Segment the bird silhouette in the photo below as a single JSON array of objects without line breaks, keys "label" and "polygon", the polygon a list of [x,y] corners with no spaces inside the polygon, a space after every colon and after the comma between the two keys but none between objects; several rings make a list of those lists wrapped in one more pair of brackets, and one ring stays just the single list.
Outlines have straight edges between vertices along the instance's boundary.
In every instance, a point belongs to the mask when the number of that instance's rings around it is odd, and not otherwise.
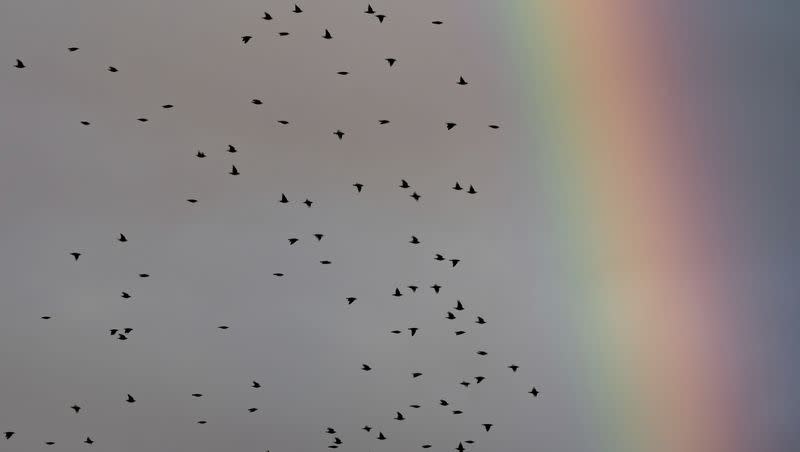
[{"label": "bird silhouette", "polygon": [[399,288],[396,288],[394,293],[393,296],[396,297],[401,297],[402,295],[402,294],[399,290]]},{"label": "bird silhouette", "polygon": [[458,85],[466,85],[468,84],[463,77],[459,77]]},{"label": "bird silhouette", "polygon": [[440,401],[440,405],[443,406],[448,406],[449,404],[446,400],[442,399]]},{"label": "bird silhouette", "polygon": [[402,188],[407,189],[405,188],[410,188],[410,186],[406,180],[402,179],[401,178],[401,183],[399,187]]},{"label": "bird silhouette", "polygon": [[114,73],[118,72],[118,69],[116,67],[112,66],[108,66],[107,70],[110,72]]},{"label": "bird silhouette", "polygon": [[19,59],[16,59],[16,62],[15,67],[18,68],[24,68],[26,67],[24,63]]},{"label": "bird silhouette", "polygon": [[457,415],[463,414],[463,411],[459,410],[454,410],[453,409],[452,414]]},{"label": "bird silhouette", "polygon": [[420,408],[420,405],[416,404],[412,404],[414,405],[409,405],[409,407],[417,409]]},{"label": "bird silhouette", "polygon": [[369,365],[365,364],[362,364],[362,370],[367,371],[373,370],[372,369]]},{"label": "bird silhouette", "polygon": [[123,243],[128,241],[127,237],[124,234],[120,233],[118,239],[116,239],[120,242],[124,242]]},{"label": "bird silhouette", "polygon": [[162,105],[162,108],[165,109],[170,109],[174,107],[174,105],[170,104],[169,104]]},{"label": "bird silhouette", "polygon": [[46,445],[50,446],[55,444],[55,442],[45,442]]},{"label": "bird silhouette", "polygon": [[336,432],[336,430],[331,427],[327,427],[326,429],[326,433],[329,434],[335,434]]},{"label": "bird silhouette", "polygon": [[466,381],[462,381],[460,384],[466,388],[467,387],[469,387],[470,383]]},{"label": "bird silhouette", "polygon": [[71,252],[70,254],[74,259],[76,262],[82,254],[78,252]]},{"label": "bird silhouette", "polygon": [[414,244],[420,244],[420,242],[418,238],[416,236],[412,235],[409,243]]},{"label": "bird silhouette", "polygon": [[150,275],[146,273],[140,273],[138,276],[141,278],[148,278]]},{"label": "bird silhouette", "polygon": [[288,36],[289,34],[289,32],[279,32],[279,34],[278,32],[279,36]]},{"label": "bird silhouette", "polygon": [[488,353],[486,351],[480,350],[476,352],[478,355],[482,356],[486,356]]},{"label": "bird silhouette", "polygon": [[252,38],[252,36],[246,35],[247,36],[242,36],[241,39],[244,44],[247,44]]},{"label": "bird silhouette", "polygon": [[137,121],[142,122],[147,122],[150,120],[144,117],[139,117],[141,118],[137,118]]},{"label": "bird silhouette", "polygon": [[369,3],[366,11],[363,11],[367,14],[374,14],[374,11],[371,5]]},{"label": "bird silhouette", "polygon": [[203,396],[203,394],[199,393],[194,393],[190,395],[194,396],[192,397],[199,398]]},{"label": "bird silhouette", "polygon": [[388,120],[379,120],[379,124],[383,125],[388,124],[391,122]]},{"label": "bird silhouette", "polygon": [[295,238],[289,238],[288,240],[290,245],[292,245],[298,242],[299,239]]},{"label": "bird silhouette", "polygon": [[440,290],[443,287],[438,284],[435,284],[430,287],[433,289],[434,289],[435,293],[438,294]]},{"label": "bird silhouette", "polygon": [[477,319],[475,323],[480,324],[485,324],[486,322],[481,316],[477,316]]},{"label": "bird silhouette", "polygon": [[532,387],[531,391],[527,392],[530,394],[532,394],[533,397],[538,397],[539,391],[534,387]]},{"label": "bird silhouette", "polygon": [[430,444],[424,444],[421,446],[423,449],[427,449],[432,447],[432,445]]},{"label": "bird silhouette", "polygon": [[134,330],[131,328],[124,328],[124,330],[123,330],[125,334],[128,334],[132,332]]},{"label": "bird silhouette", "polygon": [[454,186],[452,188],[455,190],[462,190],[462,188],[459,183],[460,182],[456,182]]},{"label": "bird silhouette", "polygon": [[88,437],[84,440],[84,444],[85,443],[90,445],[94,443],[94,441],[89,437]]},{"label": "bird silhouette", "polygon": [[283,125],[288,125],[289,123],[289,121],[283,120],[278,120],[277,122]]},{"label": "bird silhouette", "polygon": [[225,325],[220,325],[222,326],[218,326],[218,329],[225,330],[229,329],[229,326]]},{"label": "bird silhouette", "polygon": [[342,445],[342,440],[340,438],[336,437],[334,439],[334,444],[340,445],[341,443]]},{"label": "bird silhouette", "polygon": [[347,71],[338,71],[337,74],[340,75],[345,76],[343,75],[347,75],[350,73]]},{"label": "bird silhouette", "polygon": [[450,320],[456,319],[455,315],[452,312],[448,311],[447,314],[446,318]]},{"label": "bird silhouette", "polygon": [[251,387],[256,389],[261,388],[261,384],[256,381],[252,381]]},{"label": "bird silhouette", "polygon": [[359,194],[362,191],[363,185],[364,184],[358,183],[354,183],[353,185],[356,189]]},{"label": "bird silhouette", "polygon": [[205,158],[206,156],[205,152],[197,151],[196,156],[198,158]]},{"label": "bird silhouette", "polygon": [[331,264],[331,261],[329,260],[321,260],[320,262],[321,264],[326,265]]},{"label": "bird silhouette", "polygon": [[285,194],[282,194],[281,197],[280,203],[284,203],[285,204],[289,202],[290,201],[286,198]]},{"label": "bird silhouette", "polygon": [[272,20],[272,16],[267,12],[264,12],[264,16],[261,18],[264,20]]},{"label": "bird silhouette", "polygon": [[259,408],[250,408],[249,407],[248,412],[253,413],[259,410],[257,409]]},{"label": "bird silhouette", "polygon": [[281,277],[285,275],[282,273],[273,273],[273,275],[277,277]]},{"label": "bird silhouette", "polygon": [[187,199],[187,203],[188,202],[193,204],[198,202],[197,199],[189,198],[191,199]]},{"label": "bird silhouette", "polygon": [[452,122],[447,122],[446,125],[447,130],[450,130],[454,128],[457,124]]},{"label": "bird silhouette", "polygon": [[324,234],[316,233],[315,232],[314,237],[319,241],[321,241],[324,236]]},{"label": "bird silhouette", "polygon": [[511,372],[516,372],[518,370],[519,366],[517,365],[512,364],[507,367],[513,371]]},{"label": "bird silhouette", "polygon": [[411,327],[407,329],[411,332],[411,335],[412,337],[415,336],[415,335],[418,330],[418,328],[416,327]]},{"label": "bird silhouette", "polygon": [[493,425],[494,424],[482,424],[484,428],[485,428],[487,432],[490,431],[490,430]]},{"label": "bird silhouette", "polygon": [[325,32],[323,36],[324,39],[332,39],[332,36],[328,29],[325,29]]},{"label": "bird silhouette", "polygon": [[414,193],[410,196],[416,201],[420,201],[418,200],[422,197],[416,192],[412,192]]},{"label": "bird silhouette", "polygon": [[452,267],[455,267],[460,261],[460,259],[449,259],[452,265]]},{"label": "bird silhouette", "polygon": [[467,193],[472,194],[476,194],[477,192],[475,188],[471,185],[470,185],[468,190]]},{"label": "bird silhouette", "polygon": [[466,332],[462,330],[458,330],[460,331],[456,331],[455,334],[456,336],[460,336],[461,335],[466,334]]},{"label": "bird silhouette", "polygon": [[52,316],[42,316],[39,318],[47,320],[52,318],[50,317]]},{"label": "bird silhouette", "polygon": [[454,448],[459,452],[464,452],[465,449],[462,443],[460,442],[458,446],[458,447]]},{"label": "bird silhouette", "polygon": [[81,408],[81,407],[77,405],[74,405],[70,407],[76,414],[80,412]]},{"label": "bird silhouette", "polygon": [[127,397],[126,402],[131,403],[133,403],[137,401],[129,394],[127,394]]},{"label": "bird silhouette", "polygon": [[402,421],[406,419],[402,413],[398,411],[396,414],[395,420]]},{"label": "bird silhouette", "polygon": [[395,64],[396,60],[395,58],[386,58],[385,60],[388,62],[389,66],[390,67],[391,67]]},{"label": "bird silhouette", "polygon": [[4,432],[5,439],[7,440],[11,438],[15,433],[16,432],[10,431],[6,431],[8,432]]},{"label": "bird silhouette", "polygon": [[332,133],[337,136],[340,140],[343,138],[344,134],[342,131],[337,129],[338,130]]},{"label": "bird silhouette", "polygon": [[372,429],[372,427],[368,425],[364,425],[366,426],[362,427],[362,430],[364,430],[368,432],[370,432]]},{"label": "bird silhouette", "polygon": [[379,20],[379,23],[383,23],[384,20],[386,16],[383,14],[378,14],[374,16]]},{"label": "bird silhouette", "polygon": [[111,336],[113,336],[117,334],[118,330],[119,329],[110,329],[109,331]]},{"label": "bird silhouette", "polygon": [[198,421],[197,422],[197,423],[203,425],[207,423],[208,422],[204,420],[200,420]]},{"label": "bird silhouette", "polygon": [[228,144],[227,152],[231,153],[235,153],[238,151],[236,147],[232,145]]},{"label": "bird silhouette", "polygon": [[303,204],[310,208],[312,205],[314,203],[307,198],[306,198],[304,202],[303,200]]},{"label": "bird silhouette", "polygon": [[77,47],[68,47],[68,51],[70,52],[74,52],[80,49]]},{"label": "bird silhouette", "polygon": [[346,300],[348,301],[348,305],[350,305],[358,299],[355,297],[347,297]]},{"label": "bird silhouette", "polygon": [[294,6],[293,12],[296,13],[302,13],[303,11],[296,3]]},{"label": "bird silhouette", "polygon": [[418,288],[418,286],[414,285],[410,285],[406,286],[410,289],[411,289],[412,293],[415,293]]},{"label": "bird silhouette", "polygon": [[439,261],[443,261],[447,259],[441,254],[437,253],[436,253],[435,256],[434,260]]},{"label": "bird silhouette", "polygon": [[86,126],[90,125],[90,122],[86,121],[81,121],[81,124]]},{"label": "bird silhouette", "polygon": [[124,334],[120,333],[118,335],[118,339],[122,341],[124,341],[128,339]]},{"label": "bird silhouette", "polygon": [[494,129],[499,129],[499,125],[493,124],[492,124],[488,126],[491,128]]},{"label": "bird silhouette", "polygon": [[238,170],[235,165],[232,165],[232,168],[229,174],[234,175],[238,175],[240,174]]},{"label": "bird silhouette", "polygon": [[485,381],[485,377],[481,376],[477,376],[475,377],[474,377],[476,381],[476,384],[480,384],[484,379]]},{"label": "bird silhouette", "polygon": [[386,439],[385,435],[381,432],[379,432],[379,436],[376,438],[379,440],[386,440]]},{"label": "bird silhouette", "polygon": [[393,330],[389,332],[392,332],[390,333],[397,334],[402,334],[402,331],[400,330]]},{"label": "bird silhouette", "polygon": [[454,309],[460,311],[464,310],[463,304],[462,304],[460,300],[457,300],[457,304],[455,308],[454,306]]}]

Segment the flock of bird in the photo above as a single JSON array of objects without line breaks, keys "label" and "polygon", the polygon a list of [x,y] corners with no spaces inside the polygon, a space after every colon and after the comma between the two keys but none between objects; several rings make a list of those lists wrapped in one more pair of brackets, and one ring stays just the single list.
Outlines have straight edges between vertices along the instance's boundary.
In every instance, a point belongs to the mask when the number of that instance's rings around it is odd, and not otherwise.
[{"label": "flock of bird", "polygon": [[[382,428],[365,425],[360,429],[374,436],[375,440],[382,441],[389,440],[391,428],[387,425]],[[323,427],[323,431],[332,437],[328,448],[337,449],[345,444],[340,435],[334,427]],[[110,335],[121,341],[128,340],[134,329],[130,327],[109,328]],[[453,311],[460,313],[467,311],[460,299],[450,310],[443,314],[445,319],[454,320],[458,317]],[[422,197],[405,179],[401,179],[398,187],[412,192],[409,196],[417,202]],[[458,258],[447,257],[440,253],[435,253],[433,259],[440,262],[449,262],[454,268],[462,261]],[[474,196],[479,192],[470,183],[466,189],[457,181],[450,189],[457,191],[463,191]],[[370,4],[363,13],[374,16],[381,24],[387,18],[386,14],[377,13]],[[467,446],[476,443],[472,440],[459,441],[452,451],[465,452]],[[356,181],[353,185],[356,195],[365,190],[365,185]],[[74,251],[69,253],[73,261],[79,264],[82,252]],[[284,205],[293,202],[283,192],[277,202]],[[394,420],[401,422],[407,419],[406,414],[396,410]],[[476,314],[474,324],[481,326],[488,323],[481,315]],[[14,68],[24,70],[29,68],[21,59],[17,59]],[[11,440],[17,435],[14,430],[4,431],[5,440]],[[228,173],[236,177],[242,174],[234,163]],[[241,37],[242,44],[247,45],[252,42],[254,36],[246,35]],[[422,243],[417,236],[412,235],[408,243],[418,246]],[[487,432],[491,430],[494,424],[486,423],[476,426]],[[130,393],[122,400],[129,404],[138,402]],[[332,132],[340,141],[344,138],[345,132],[339,129]],[[294,14],[301,14],[304,10],[296,4],[289,11]],[[405,294],[397,286],[391,294],[394,297],[401,297]],[[326,28],[322,35],[323,39],[334,39],[333,34]],[[439,295],[442,286],[436,283],[428,287]],[[301,203],[310,209],[315,203],[306,197]],[[374,370],[370,364],[362,363],[361,371],[368,372]],[[441,398],[436,404],[443,407],[450,407],[450,402]],[[419,286],[409,285],[404,288],[414,293],[421,290]],[[474,376],[474,385],[480,384],[487,379],[482,376]],[[126,243],[129,239],[121,232],[116,240],[121,243]],[[82,408],[76,404],[69,407],[75,414],[80,414]],[[346,297],[347,306],[353,305],[357,301],[357,297]],[[472,386],[472,381],[463,380],[457,383],[465,388]],[[535,386],[527,393],[532,397],[538,397],[539,392]],[[406,328],[412,337],[418,333],[419,327]],[[266,21],[274,20],[270,12],[264,12],[262,19]],[[506,367],[513,373],[517,373],[519,365],[511,364]],[[235,146],[228,144],[227,153],[234,154],[238,152]],[[121,298],[128,300],[133,296],[128,292],[121,290]],[[423,376],[422,372],[415,371],[410,373],[413,380]],[[389,67],[393,67],[398,61],[394,58],[386,58]],[[87,445],[92,445],[96,442],[88,435],[83,442]],[[456,83],[463,86],[469,83],[460,75]],[[250,388],[261,389],[261,384],[253,379]],[[290,246],[296,244],[300,239],[292,236],[288,241]],[[445,125],[447,130],[451,130],[458,125],[448,121]],[[325,234],[317,233],[313,237],[319,242],[323,240]],[[205,158],[207,154],[198,150],[195,158]],[[468,333],[463,330],[457,330],[453,332],[457,337]],[[112,73],[119,72],[115,66],[108,66],[107,70]],[[482,357],[489,353],[484,350],[478,350],[476,354]],[[452,415],[461,415],[463,410],[452,409]],[[162,109],[173,109],[173,104],[163,104]],[[252,103],[256,105],[264,104],[260,99],[253,99]],[[420,448],[427,449],[433,446],[429,443],[423,443]],[[77,52],[79,47],[68,47],[68,52]],[[247,409],[251,414],[259,410],[255,406]],[[197,398],[203,397],[203,393],[192,393],[191,396]],[[442,25],[442,20],[433,20],[432,25]],[[331,265],[331,260],[321,260],[322,265]],[[229,325],[219,325],[220,330],[229,330]],[[389,124],[390,120],[379,120],[380,125]],[[402,334],[403,330],[391,330],[392,334]],[[149,118],[139,117],[138,122],[147,122]],[[189,197],[188,202],[194,204],[199,200]],[[150,274],[140,273],[139,278],[148,278]],[[420,408],[419,404],[411,404],[409,408],[416,409]],[[499,125],[491,124],[490,128],[499,130]],[[275,272],[274,277],[283,277],[283,273]],[[280,32],[278,36],[288,36],[289,32]],[[197,424],[207,424],[206,420],[197,420]],[[44,444],[51,446],[56,443],[47,440]],[[40,319],[49,320],[51,316],[44,315]],[[280,120],[279,124],[288,125],[288,121]],[[89,126],[91,122],[81,121],[82,125]],[[348,75],[349,72],[341,71],[338,75]]]}]

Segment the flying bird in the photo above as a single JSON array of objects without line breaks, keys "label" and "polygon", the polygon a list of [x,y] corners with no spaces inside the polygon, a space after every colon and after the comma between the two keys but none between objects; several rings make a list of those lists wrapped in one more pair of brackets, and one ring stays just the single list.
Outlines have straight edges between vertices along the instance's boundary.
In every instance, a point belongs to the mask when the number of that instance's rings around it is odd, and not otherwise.
[{"label": "flying bird", "polygon": [[300,239],[294,238],[289,238],[288,240],[290,245],[292,245],[296,243]]},{"label": "flying bird", "polygon": [[403,332],[400,330],[393,330],[389,332],[392,332],[390,333],[396,334],[400,334]]},{"label": "flying bird", "polygon": [[258,411],[258,408],[250,408],[249,407],[248,412],[252,413]]},{"label": "flying bird", "polygon": [[85,443],[90,445],[94,443],[94,441],[89,437],[88,437],[84,440],[84,444]]},{"label": "flying bird", "polygon": [[466,85],[468,84],[463,77],[459,77],[458,85]]},{"label": "flying bird", "polygon": [[531,391],[527,392],[531,394],[532,394],[533,397],[537,397],[539,393],[539,391],[534,387],[532,387]]},{"label": "flying bird", "polygon": [[379,120],[379,124],[384,125],[390,123],[390,121],[388,120]]},{"label": "flying bird", "polygon": [[151,275],[144,273],[140,273],[138,276],[141,278],[147,278]]},{"label": "flying bird", "polygon": [[485,377],[481,376],[477,376],[475,377],[474,377],[476,381],[476,384],[480,384],[484,379],[485,381]]},{"label": "flying bird", "polygon": [[454,449],[458,451],[459,452],[464,452],[465,449],[462,443],[460,442],[457,448]]},{"label": "flying bird", "polygon": [[232,168],[229,174],[234,175],[238,175],[240,174],[238,170],[235,165],[232,165]]},{"label": "flying bird", "polygon": [[124,234],[120,233],[118,239],[116,239],[120,242],[124,242],[123,243],[128,241],[127,237]]},{"label": "flying bird", "polygon": [[15,67],[18,68],[24,68],[26,67],[24,63],[19,59],[16,59],[16,62]]},{"label": "flying bird", "polygon": [[50,442],[45,442],[46,445],[53,445],[56,443],[52,442],[48,441]]},{"label": "flying bird", "polygon": [[289,34],[289,32],[279,32],[279,34],[278,32],[279,36],[288,36]]},{"label": "flying bird", "polygon": [[190,395],[194,396],[192,397],[198,398],[202,397],[202,394],[200,393],[194,393]]},{"label": "flying bird", "polygon": [[418,238],[416,236],[412,235],[409,243],[414,244],[419,244],[420,242]]},{"label": "flying bird", "polygon": [[267,12],[264,12],[264,16],[261,18],[264,20],[272,20],[272,16]]},{"label": "flying bird", "polygon": [[499,125],[493,124],[492,124],[488,126],[491,128],[494,129],[499,129]]},{"label": "flying bird", "polygon": [[407,189],[405,188],[410,188],[410,186],[405,179],[401,179],[401,183],[399,187],[402,188]]},{"label": "flying bird", "polygon": [[79,413],[81,409],[81,407],[77,405],[74,405],[70,407],[75,413]]},{"label": "flying bird", "polygon": [[456,331],[455,334],[456,336],[460,336],[461,335],[466,334],[466,332],[462,330],[458,330],[460,331]]},{"label": "flying bird", "polygon": [[358,194],[359,193],[362,191],[363,185],[364,184],[358,183],[354,183],[353,185],[357,190]]},{"label": "flying bird", "polygon": [[481,351],[477,351],[476,353],[481,356],[486,356],[488,353],[485,351],[479,350]]},{"label": "flying bird", "polygon": [[387,58],[385,59],[388,63],[390,68],[391,67],[392,67],[396,61],[396,59],[394,58]]},{"label": "flying bird", "polygon": [[379,440],[386,440],[386,439],[385,435],[381,432],[379,432],[379,436],[376,438]]},{"label": "flying bird", "polygon": [[325,33],[322,37],[325,39],[332,39],[332,36],[328,29],[325,29]]},{"label": "flying bird", "polygon": [[296,13],[302,13],[303,11],[296,3],[294,6],[293,12]]},{"label": "flying bird", "polygon": [[324,234],[316,233],[315,232],[314,236],[319,242],[324,236]]},{"label": "flying bird", "polygon": [[48,320],[46,319],[51,319],[51,316],[42,316],[39,318],[43,319]]},{"label": "flying bird", "polygon": [[282,194],[281,198],[282,199],[278,202],[286,204],[290,201],[286,198],[285,194]]},{"label": "flying bird", "polygon": [[490,431],[490,430],[493,425],[494,424],[482,424],[484,428],[485,428],[487,432]]},{"label": "flying bird", "polygon": [[460,311],[464,310],[463,304],[459,301],[461,300],[457,300],[457,304],[455,308],[453,309]]},{"label": "flying bird", "polygon": [[70,52],[74,52],[80,49],[77,47],[69,47],[68,50]]},{"label": "flying bird", "polygon": [[248,43],[252,38],[252,36],[246,35],[247,36],[242,36],[241,39],[244,44]]},{"label": "flying bird", "polygon": [[368,425],[364,425],[366,426],[362,427],[362,430],[364,430],[368,432],[370,432],[372,429],[372,427]]},{"label": "flying bird", "polygon": [[324,265],[328,265],[332,263],[331,262],[330,260],[321,260],[320,263]]},{"label": "flying bird", "polygon": [[124,334],[120,333],[119,335],[118,333],[118,339],[122,341],[124,341],[128,339]]},{"label": "flying bird", "polygon": [[4,432],[5,438],[7,440],[11,438],[15,433],[16,432],[8,431],[6,432]]},{"label": "flying bird", "polygon": [[342,131],[337,129],[337,131],[332,133],[335,135],[341,140],[344,135],[344,131],[343,133]]},{"label": "flying bird", "polygon": [[347,297],[346,300],[348,301],[348,305],[350,305],[358,299],[355,297]]},{"label": "flying bird", "polygon": [[166,104],[161,106],[163,107],[161,108],[166,109],[170,109],[174,107],[172,104]]},{"label": "flying bird", "polygon": [[326,433],[329,434],[336,434],[336,430],[331,427],[327,427],[326,429]]},{"label": "flying bird", "polygon": [[334,444],[340,445],[341,443],[342,445],[342,440],[340,438],[336,437],[334,439]]},{"label": "flying bird", "polygon": [[126,402],[131,403],[133,403],[137,401],[129,394],[127,394],[127,397]]},{"label": "flying bird", "polygon": [[256,389],[261,388],[261,384],[256,381],[252,381],[251,387]]},{"label": "flying bird", "polygon": [[418,200],[422,197],[416,192],[412,192],[414,193],[410,196],[416,201],[420,201]]},{"label": "flying bird", "polygon": [[442,287],[443,286],[437,285],[439,284],[435,284],[431,286],[431,289],[432,287],[437,295]]},{"label": "flying bird", "polygon": [[468,190],[467,193],[472,194],[476,194],[477,192],[475,188],[471,185],[470,185]]},{"label": "flying bird", "polygon": [[347,75],[350,73],[347,71],[338,71],[337,74],[340,75],[345,76],[343,75]]},{"label": "flying bird", "polygon": [[113,73],[118,72],[118,69],[116,67],[112,66],[108,66],[107,70]]},{"label": "flying bird", "polygon": [[186,200],[188,201],[186,202],[193,203],[191,204],[197,203],[197,199],[193,199],[191,198]]},{"label": "flying bird", "polygon": [[440,401],[440,405],[443,406],[448,406],[449,404],[446,400],[442,399]]},{"label": "flying bird", "polygon": [[128,334],[132,332],[134,330],[131,328],[124,328],[124,333]]},{"label": "flying bird", "polygon": [[90,122],[86,121],[81,121],[80,123],[83,125],[87,126],[90,125]]},{"label": "flying bird", "polygon": [[409,405],[409,407],[417,409],[420,408],[420,405],[416,404],[412,404],[414,405]]},{"label": "flying bird", "polygon": [[514,372],[516,372],[518,370],[519,366],[517,365],[512,364],[507,367],[509,368]]},{"label": "flying bird", "polygon": [[312,205],[314,203],[307,198],[306,198],[304,202],[303,200],[303,204],[310,208]]},{"label": "flying bird", "polygon": [[218,329],[226,330],[229,329],[229,326],[223,325],[219,326],[218,325]]},{"label": "flying bird", "polygon": [[418,288],[418,286],[414,285],[409,285],[408,288],[411,289],[412,293],[415,293]]},{"label": "flying bird", "polygon": [[383,14],[379,14],[374,16],[379,20],[379,23],[383,23],[384,19],[386,16]]},{"label": "flying bird", "polygon": [[110,329],[109,332],[110,330],[110,335],[113,336],[117,334],[118,330],[119,329]]},{"label": "flying bird", "polygon": [[452,267],[455,267],[460,261],[460,259],[449,259],[452,264]]},{"label": "flying bird", "polygon": [[413,373],[412,374],[412,378],[417,378],[423,375],[422,374],[421,372],[415,372]]},{"label": "flying bird", "polygon": [[456,319],[455,315],[451,312],[449,311],[447,312],[447,316],[446,318],[451,320]]},{"label": "flying bird", "polygon": [[285,275],[282,273],[273,273],[273,275],[277,277],[281,277]]},{"label": "flying bird", "polygon": [[399,290],[399,288],[396,288],[394,293],[393,296],[396,297],[401,297],[402,295],[402,294]]},{"label": "flying bird", "polygon": [[70,255],[73,256],[74,260],[77,261],[81,255],[81,253],[77,252],[71,252]]},{"label": "flying bird", "polygon": [[362,364],[362,370],[367,371],[373,370],[372,369],[369,365],[365,364]]},{"label": "flying bird", "polygon": [[425,444],[421,446],[423,449],[427,449],[433,446],[430,445],[432,444]]},{"label": "flying bird", "polygon": [[434,260],[439,261],[444,261],[446,259],[442,254],[436,253],[435,256]]},{"label": "flying bird", "polygon": [[206,154],[205,153],[201,151],[197,151],[196,156],[198,158],[205,158],[206,156]]},{"label": "flying bird", "polygon": [[285,125],[289,124],[289,121],[283,120],[278,120],[277,122],[283,125]]},{"label": "flying bird", "polygon": [[440,20],[435,20],[431,22],[433,23],[431,24],[440,25],[444,22]]},{"label": "flying bird", "polygon": [[148,119],[144,117],[139,117],[141,118],[137,118],[137,121],[144,122],[146,122],[150,121]]},{"label": "flying bird", "polygon": [[228,147],[227,152],[231,153],[235,153],[237,152],[237,148],[235,146],[228,144]]},{"label": "flying bird", "polygon": [[415,336],[415,335],[418,330],[418,328],[416,327],[412,327],[407,329],[411,332],[411,335],[412,337]]},{"label": "flying bird", "polygon": [[446,126],[447,130],[451,130],[452,129],[458,124],[450,122],[449,122],[445,124],[447,125]]},{"label": "flying bird", "polygon": [[459,183],[460,182],[456,182],[454,186],[453,185],[452,189],[457,190],[462,190],[462,188]]},{"label": "flying bird", "polygon": [[477,319],[475,323],[480,324],[485,324],[486,322],[481,316],[477,316]]},{"label": "flying bird", "polygon": [[453,409],[452,414],[457,415],[463,414],[463,411],[459,410],[454,410]]},{"label": "flying bird", "polygon": [[466,381],[462,381],[460,384],[466,388],[467,387],[469,387],[470,383]]},{"label": "flying bird", "polygon": [[374,11],[371,5],[369,3],[366,11],[363,11],[367,14],[374,14]]},{"label": "flying bird", "polygon": [[397,413],[396,411],[396,417],[393,419],[400,421],[406,420],[402,413],[398,411]]}]

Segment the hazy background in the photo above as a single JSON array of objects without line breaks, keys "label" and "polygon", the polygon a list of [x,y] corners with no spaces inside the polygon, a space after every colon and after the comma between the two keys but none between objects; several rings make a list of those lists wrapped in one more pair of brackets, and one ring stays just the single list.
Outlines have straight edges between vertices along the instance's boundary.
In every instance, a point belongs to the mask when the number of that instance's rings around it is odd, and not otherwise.
[{"label": "hazy background", "polygon": [[[364,13],[365,1],[304,1],[299,16],[286,1],[92,0],[68,1],[6,0],[0,3],[0,329],[0,429],[18,433],[2,450],[31,450],[53,440],[61,451],[83,450],[87,434],[103,450],[235,450],[308,451],[328,446],[324,426],[336,427],[346,450],[400,452],[430,441],[436,450],[452,450],[461,440],[476,440],[475,450],[592,451],[596,440],[582,424],[581,390],[569,376],[581,369],[561,329],[566,322],[547,278],[569,278],[548,273],[548,233],[535,227],[544,213],[526,167],[530,150],[522,145],[532,125],[521,120],[515,73],[519,56],[505,50],[504,10],[478,0],[371,2],[388,16],[383,25]],[[753,263],[751,292],[742,300],[755,315],[749,323],[758,341],[743,351],[759,377],[747,417],[764,450],[793,450],[800,401],[792,386],[799,375],[797,364],[797,185],[798,39],[789,2],[675,2],[674,15],[687,21],[675,38],[715,56],[696,69],[719,82],[706,92],[708,112],[721,113],[730,147],[706,150],[709,164],[725,161],[726,217],[719,222]],[[403,177],[423,196],[417,204],[396,186]],[[435,251],[464,260],[455,268],[431,260]],[[395,301],[393,289],[415,283],[424,289]],[[454,322],[443,318],[459,298],[467,308]],[[108,335],[108,328],[135,328],[125,343]],[[448,189],[456,181],[478,188],[476,197]],[[314,207],[277,204],[282,192],[293,201],[314,200]],[[478,375],[488,380],[465,391],[457,382]],[[387,332],[412,326],[421,328],[416,338]],[[525,393],[534,384],[544,393],[536,400]],[[404,423],[391,420],[398,409],[409,417]],[[11,67],[18,57],[29,67],[21,71]],[[75,250],[85,253],[76,264],[67,253]],[[437,296],[427,287],[437,282],[445,286]],[[407,243],[413,233],[424,243],[415,247]],[[514,361],[522,368],[514,375],[505,367]],[[350,185],[357,181],[366,185],[360,195]],[[488,325],[474,325],[475,314],[486,318]],[[126,392],[139,400],[132,406],[124,402]],[[77,416],[69,408],[74,402],[85,409]],[[425,373],[418,382],[410,378],[412,370]],[[459,124],[451,133],[443,125],[450,120]],[[376,428],[368,434],[358,429],[366,423]],[[242,175],[227,175],[233,162]],[[326,27],[335,39],[320,39]],[[497,424],[488,434],[480,423]],[[375,441],[379,429],[390,439]],[[259,19],[266,9],[275,20]],[[455,84],[461,74],[471,85]],[[130,242],[115,242],[121,231]],[[311,234],[327,234],[319,244]],[[387,56],[399,61],[389,70]],[[359,371],[364,361],[375,370]],[[347,308],[348,295],[359,299]]]}]

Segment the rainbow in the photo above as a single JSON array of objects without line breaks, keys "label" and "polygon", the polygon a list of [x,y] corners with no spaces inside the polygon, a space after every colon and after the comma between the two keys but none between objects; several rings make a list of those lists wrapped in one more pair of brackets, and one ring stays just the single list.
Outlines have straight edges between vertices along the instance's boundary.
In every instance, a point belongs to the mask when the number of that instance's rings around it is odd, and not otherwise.
[{"label": "rainbow", "polygon": [[671,58],[680,50],[671,46],[653,2],[617,0],[514,0],[497,3],[509,32],[510,57],[519,62],[518,86],[524,91],[526,121],[536,126],[525,146],[535,147],[534,177],[546,179],[555,219],[559,223],[561,251],[570,257],[564,304],[582,359],[581,387],[588,388],[581,398],[599,444],[595,450],[645,452],[715,452],[745,450],[738,427],[741,408],[736,405],[736,375],[724,351],[733,334],[733,318],[726,318],[723,306],[730,286],[717,260],[720,239],[712,235],[710,206],[702,181],[692,177],[694,151],[711,144],[696,130],[704,118],[678,101],[689,89]]}]

